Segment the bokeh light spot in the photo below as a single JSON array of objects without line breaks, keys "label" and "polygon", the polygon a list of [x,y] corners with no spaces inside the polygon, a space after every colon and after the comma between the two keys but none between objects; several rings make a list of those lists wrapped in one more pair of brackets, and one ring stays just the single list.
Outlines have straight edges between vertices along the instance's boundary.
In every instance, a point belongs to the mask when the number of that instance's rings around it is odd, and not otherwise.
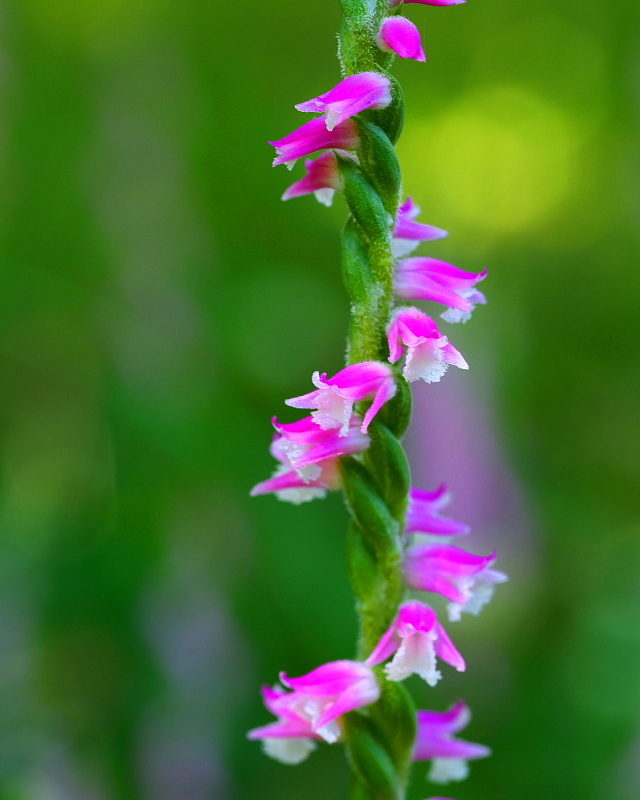
[{"label": "bokeh light spot", "polygon": [[436,195],[433,200],[462,223],[501,234],[516,233],[535,226],[550,215],[570,190],[578,138],[565,114],[542,98],[521,87],[493,85],[475,92],[462,99],[439,119],[411,123],[399,149],[408,173],[414,175],[414,184],[429,186]]}]

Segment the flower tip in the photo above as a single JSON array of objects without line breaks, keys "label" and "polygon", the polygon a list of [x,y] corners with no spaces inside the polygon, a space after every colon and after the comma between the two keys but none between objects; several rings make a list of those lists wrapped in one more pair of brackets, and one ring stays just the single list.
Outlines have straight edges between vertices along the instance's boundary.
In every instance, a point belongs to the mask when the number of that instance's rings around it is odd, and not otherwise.
[{"label": "flower tip", "polygon": [[288,677],[286,672],[282,671],[279,674],[279,679],[281,684],[286,687],[289,688],[293,688],[289,682]]}]

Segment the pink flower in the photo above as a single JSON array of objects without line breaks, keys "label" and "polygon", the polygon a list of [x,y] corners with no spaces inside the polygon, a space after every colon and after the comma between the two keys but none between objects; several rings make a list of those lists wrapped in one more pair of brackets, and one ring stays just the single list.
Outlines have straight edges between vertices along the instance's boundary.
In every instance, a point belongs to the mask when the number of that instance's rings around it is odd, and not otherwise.
[{"label": "pink flower", "polygon": [[405,4],[412,3],[416,3],[434,6],[447,6],[460,4],[466,2],[466,0],[389,0],[389,7],[393,8],[399,5],[404,1]]},{"label": "pink flower", "polygon": [[296,714],[309,722],[313,733],[331,743],[339,738],[341,731],[337,719],[344,714],[355,709],[366,706],[377,701],[380,696],[380,689],[374,673],[367,665],[354,661],[342,660],[325,664],[304,676],[297,678],[288,678],[284,672],[279,677],[284,686],[293,689],[293,694],[289,696],[290,707]]},{"label": "pink flower", "polygon": [[467,761],[488,756],[492,753],[486,746],[454,738],[454,734],[466,727],[471,719],[471,713],[464,701],[459,701],[446,712],[440,712],[421,710],[417,712],[418,728],[417,737],[413,757],[414,761],[433,760],[429,780],[436,783],[446,783],[453,780],[462,780],[468,776]]},{"label": "pink flower", "polygon": [[[342,189],[342,182],[339,172],[335,155],[333,151],[327,151],[313,161],[309,159],[305,161],[307,172],[306,176],[290,186],[283,195],[281,199],[286,200],[313,193],[318,201],[325,206],[331,206],[335,191]],[[342,156],[350,155],[343,151]]]},{"label": "pink flower", "polygon": [[272,688],[267,686],[262,688],[263,701],[268,710],[278,718],[276,722],[248,731],[247,737],[252,740],[262,740],[265,752],[272,757],[286,764],[297,764],[304,760],[316,747],[314,740],[322,738],[313,731],[311,721],[297,713],[295,709],[296,698],[294,693],[287,692],[278,685]]},{"label": "pink flower", "polygon": [[309,416],[295,423],[281,424],[274,418],[272,423],[278,432],[271,445],[271,453],[281,463],[273,477],[255,486],[251,491],[252,496],[274,493],[279,499],[297,504],[325,496],[327,490],[340,489],[339,457],[361,452],[369,446],[369,437],[360,430],[363,421],[355,413],[349,422],[348,434],[342,438],[337,429],[322,429]]},{"label": "pink flower", "polygon": [[427,382],[438,382],[445,373],[450,364],[463,369],[468,369],[468,364],[456,348],[450,344],[447,337],[441,334],[435,322],[431,318],[415,307],[402,307],[394,313],[388,331],[388,340],[390,352],[389,361],[394,364],[403,356],[403,346],[407,347],[405,363],[403,370],[404,377],[410,382],[421,378]]},{"label": "pink flower", "polygon": [[394,283],[395,292],[401,298],[411,300],[429,300],[449,306],[449,310],[440,316],[449,322],[468,321],[476,303],[486,303],[486,297],[473,287],[487,276],[487,271],[476,274],[462,270],[446,262],[426,257],[416,257],[402,261],[397,265]]},{"label": "pink flower", "polygon": [[325,113],[326,128],[331,131],[341,123],[358,113],[367,109],[382,109],[389,105],[392,99],[390,80],[378,72],[362,72],[348,77],[339,82],[335,87],[326,93],[310,100],[295,106],[298,111],[309,112]]},{"label": "pink flower", "polygon": [[493,585],[508,580],[506,575],[491,568],[497,557],[495,552],[487,557],[476,556],[461,549],[450,545],[427,544],[410,547],[405,553],[404,574],[407,584],[414,589],[439,593],[451,601],[448,606],[449,621],[459,621],[462,612],[477,615],[485,604],[490,601],[493,593]]},{"label": "pink flower", "polygon": [[355,402],[373,398],[373,402],[364,415],[361,431],[366,434],[369,425],[384,403],[394,396],[396,388],[391,367],[380,362],[368,361],[348,366],[327,380],[326,374],[313,373],[312,380],[317,389],[305,395],[285,400],[286,404],[295,408],[318,409],[311,414],[314,420],[322,429],[340,428],[339,436],[347,436]]},{"label": "pink flower", "polygon": [[400,258],[412,252],[421,242],[438,240],[449,236],[448,232],[436,227],[422,223],[414,222],[421,212],[420,208],[409,196],[404,204],[399,208],[392,241],[392,249],[395,257]]},{"label": "pink flower", "polygon": [[276,157],[273,162],[273,167],[285,163],[291,169],[297,159],[323,149],[334,149],[355,150],[359,145],[358,133],[355,125],[350,119],[335,126],[334,130],[328,131],[323,119],[317,118],[311,120],[279,141],[268,142],[276,148]]},{"label": "pink flower", "polygon": [[446,486],[443,485],[433,492],[428,492],[414,488],[410,489],[409,503],[405,528],[405,533],[417,533],[431,535],[440,539],[467,534],[470,530],[469,525],[441,516],[439,512],[450,502],[450,495]]},{"label": "pink flower", "polygon": [[402,58],[410,58],[422,62],[427,60],[422,46],[420,33],[417,27],[407,18],[400,16],[386,18],[383,22],[375,41],[383,51],[396,53]]},{"label": "pink flower", "polygon": [[435,686],[442,675],[436,668],[436,656],[453,666],[459,671],[465,671],[465,661],[453,644],[443,627],[438,621],[436,612],[428,606],[415,599],[401,605],[397,616],[365,663],[371,666],[379,664],[393,655],[392,661],[384,667],[389,680],[400,681],[415,673],[419,675],[431,686]]}]

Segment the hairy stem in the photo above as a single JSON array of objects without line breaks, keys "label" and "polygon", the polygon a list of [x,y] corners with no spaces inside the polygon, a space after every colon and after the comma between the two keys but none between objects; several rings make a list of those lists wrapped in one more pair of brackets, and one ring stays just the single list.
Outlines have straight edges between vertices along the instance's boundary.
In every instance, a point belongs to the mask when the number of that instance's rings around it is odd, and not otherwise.
[{"label": "hairy stem", "polygon": [[[406,592],[402,574],[402,541],[410,479],[408,462],[400,442],[410,420],[410,393],[403,376],[396,374],[397,393],[370,426],[371,446],[362,459],[342,458],[342,475],[347,503],[352,516],[348,539],[348,559],[351,580],[356,597],[360,628],[357,658],[365,659],[393,620]],[[392,78],[394,100],[386,110],[367,112],[358,123],[360,138],[357,163],[337,156],[350,215],[342,235],[343,277],[352,303],[347,360],[351,363],[367,360],[388,361],[386,331],[393,302],[392,222],[396,216],[401,190],[400,168],[393,146],[402,128],[403,104],[401,89]],[[403,685],[388,681],[380,669],[381,699],[371,707],[345,715],[345,736],[350,762],[354,772],[352,800],[403,800],[415,734],[415,707]],[[345,74],[374,70],[383,72],[374,38],[388,7],[384,0],[342,0],[344,20],[340,38],[340,61]]]}]

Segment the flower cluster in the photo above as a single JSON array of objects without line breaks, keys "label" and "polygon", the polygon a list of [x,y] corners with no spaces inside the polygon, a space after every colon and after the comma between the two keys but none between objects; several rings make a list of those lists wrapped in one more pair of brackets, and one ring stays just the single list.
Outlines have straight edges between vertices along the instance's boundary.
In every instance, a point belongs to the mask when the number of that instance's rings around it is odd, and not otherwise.
[{"label": "flower cluster", "polygon": [[[446,323],[467,322],[475,306],[487,301],[476,286],[488,273],[471,273],[439,259],[411,255],[420,244],[447,237],[447,231],[418,221],[420,208],[409,196],[389,219],[389,231],[383,235],[393,261],[393,292],[389,274],[387,307],[380,319],[375,348],[381,359],[352,363],[331,377],[317,371],[312,375],[313,391],[284,401],[288,406],[311,411],[310,415],[289,424],[273,419],[275,432],[270,451],[278,463],[274,476],[254,486],[251,495],[275,494],[279,499],[297,504],[325,496],[327,491],[342,489],[340,458],[352,457],[346,464],[364,469],[376,451],[362,458],[375,436],[375,416],[398,393],[398,382],[422,380],[428,383],[440,381],[450,365],[468,370],[467,362],[430,315],[404,301],[428,301],[447,307],[440,316]],[[399,682],[416,673],[431,687],[442,678],[439,661],[464,672],[466,663],[439,619],[436,611],[412,593],[434,593],[446,597],[449,622],[459,621],[463,612],[476,616],[491,597],[495,585],[508,579],[493,567],[497,555],[477,556],[450,543],[471,531],[468,525],[442,515],[450,498],[446,485],[432,492],[411,488],[402,533],[402,511],[394,519],[393,537],[401,540],[402,574],[408,600],[397,594],[384,619],[393,621],[367,656],[360,661],[343,660],[327,663],[296,679],[281,673],[279,685],[262,688],[264,704],[277,720],[249,732],[249,739],[261,740],[267,754],[287,764],[298,764],[322,741],[333,743],[345,737],[344,714],[377,702],[387,681]],[[382,70],[351,73],[330,90],[295,106],[300,112],[320,114],[283,138],[270,143],[277,149],[274,165],[286,164],[291,170],[299,158],[319,154],[305,161],[306,174],[284,191],[283,200],[313,194],[321,204],[331,205],[335,192],[349,187],[346,169],[360,169],[359,152],[371,112],[379,112],[395,102],[392,81]],[[489,749],[454,737],[471,719],[466,703],[459,701],[446,712],[417,711],[418,734],[412,760],[431,760],[430,780],[439,784],[467,776],[467,761],[489,755]],[[378,26],[374,41],[383,53],[425,62],[420,33],[411,21],[392,12]],[[403,0],[433,6],[457,5],[465,0]],[[380,626],[369,641],[375,642],[385,625]],[[401,4],[401,0],[389,0],[390,10]],[[389,314],[393,295],[399,303]],[[386,328],[385,351],[379,350]],[[367,150],[365,145],[360,155],[364,164]],[[397,209],[397,193],[390,208]]]}]

